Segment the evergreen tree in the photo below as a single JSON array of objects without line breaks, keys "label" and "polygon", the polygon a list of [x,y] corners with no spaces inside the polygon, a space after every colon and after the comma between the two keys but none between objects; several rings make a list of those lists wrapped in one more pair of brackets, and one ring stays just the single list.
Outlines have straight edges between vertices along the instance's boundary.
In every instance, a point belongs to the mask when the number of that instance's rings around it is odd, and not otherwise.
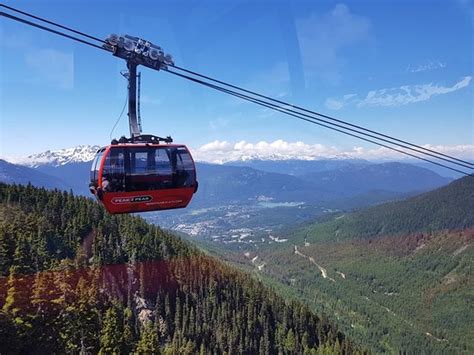
[{"label": "evergreen tree", "polygon": [[116,309],[112,306],[113,307],[108,308],[105,314],[101,328],[100,343],[100,347],[99,354],[118,354],[122,352],[123,346],[123,340],[122,336],[124,332],[123,333],[122,325],[118,317]]},{"label": "evergreen tree", "polygon": [[7,234],[3,225],[0,225],[0,277],[3,275],[7,275],[10,266],[12,261],[11,254],[11,241]]},{"label": "evergreen tree", "polygon": [[144,355],[159,354],[159,347],[157,339],[157,335],[156,330],[152,322],[148,321],[142,329],[141,336],[134,353],[138,355]]},{"label": "evergreen tree", "polygon": [[29,297],[28,292],[29,288],[28,281],[25,281],[24,276],[19,274],[17,271],[20,268],[16,266],[11,266],[9,274],[7,284],[7,293],[4,305],[3,306],[3,310],[8,313],[12,313],[13,317],[18,317],[19,313],[25,310],[29,303]]},{"label": "evergreen tree", "polygon": [[24,274],[32,272],[35,270],[31,257],[31,252],[30,243],[28,243],[28,237],[24,235],[20,235],[16,243],[16,247],[14,251],[13,258],[13,265],[15,265],[15,271],[20,274]]},{"label": "evergreen tree", "polygon": [[133,321],[133,314],[130,308],[125,308],[123,318],[123,353],[129,354],[134,351],[135,334],[134,330]]},{"label": "evergreen tree", "polygon": [[287,353],[296,353],[297,351],[295,344],[295,336],[293,330],[294,329],[289,329],[285,340],[284,347]]},{"label": "evergreen tree", "polygon": [[[348,354],[354,351],[354,347],[326,320],[321,320],[297,303],[289,304],[249,276],[201,253],[178,238],[133,216],[108,216],[95,202],[63,192],[0,184],[0,216],[7,200],[9,204],[8,210],[12,217],[0,222],[0,253],[9,255],[1,264],[8,276],[0,286],[0,323],[6,330],[0,329],[0,345],[17,353],[24,353],[26,349],[34,349],[41,353],[168,353],[172,354],[185,353],[289,353],[302,352],[318,344],[312,336],[317,330],[328,345],[324,348],[333,351],[338,347]],[[153,320],[142,326],[136,312],[144,307],[154,312]],[[145,304],[138,307],[136,294],[143,296]],[[6,342],[1,338],[6,331],[12,339]],[[156,294],[156,302],[148,298]],[[155,303],[153,310],[148,307]]]}]

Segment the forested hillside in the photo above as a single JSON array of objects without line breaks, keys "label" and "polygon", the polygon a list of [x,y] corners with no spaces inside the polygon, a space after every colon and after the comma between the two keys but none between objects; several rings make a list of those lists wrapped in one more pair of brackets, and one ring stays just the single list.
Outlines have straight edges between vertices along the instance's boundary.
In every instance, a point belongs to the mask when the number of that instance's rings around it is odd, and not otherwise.
[{"label": "forested hillside", "polygon": [[417,196],[406,200],[388,203],[375,207],[368,208],[349,214],[337,216],[330,222],[310,225],[299,232],[299,238],[307,237],[308,240],[337,240],[357,238],[368,238],[377,236],[396,235],[405,235],[420,232],[427,232],[448,229],[462,229],[474,226],[474,176],[467,176],[453,182],[446,186]]},{"label": "forested hillside", "polygon": [[474,341],[471,335],[474,312],[468,303],[472,301],[474,244],[474,178],[468,176],[437,190],[403,201],[390,203],[344,215],[337,215],[329,220],[311,224],[282,236],[291,241],[292,245],[283,245],[257,251],[239,259],[253,266],[262,277],[280,281],[284,285],[282,291],[307,301],[315,310],[330,309],[332,315],[345,334],[357,339],[376,352],[393,352],[404,351],[416,353],[463,352],[471,354],[474,350]]},{"label": "forested hillside", "polygon": [[196,353],[208,354],[235,353],[309,353],[355,353],[354,345],[325,319],[309,312],[307,308],[296,302],[288,303],[247,275],[203,254],[171,234],[146,223],[140,217],[107,215],[100,206],[85,198],[72,196],[68,193],[0,183],[0,354],[30,353],[167,353],[171,354]]}]

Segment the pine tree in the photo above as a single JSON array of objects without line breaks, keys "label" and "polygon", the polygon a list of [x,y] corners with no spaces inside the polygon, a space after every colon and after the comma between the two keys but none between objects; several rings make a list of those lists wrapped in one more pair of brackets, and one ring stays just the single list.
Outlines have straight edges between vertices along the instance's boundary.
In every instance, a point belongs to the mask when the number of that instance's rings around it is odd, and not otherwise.
[{"label": "pine tree", "polygon": [[0,276],[9,274],[8,273],[8,271],[11,264],[11,241],[6,232],[4,226],[0,225]]},{"label": "pine tree", "polygon": [[47,234],[44,229],[47,224],[43,216],[37,220],[37,230],[33,232],[33,237],[31,241],[33,261],[34,265],[34,270],[37,272],[42,271],[48,268],[50,259],[47,248]]},{"label": "pine tree", "polygon": [[288,331],[285,341],[284,346],[285,350],[290,353],[296,353],[297,351],[295,344],[295,338],[294,334],[293,329],[290,328]]},{"label": "pine tree", "polygon": [[135,337],[133,322],[133,314],[130,308],[125,308],[123,318],[123,353],[128,354],[134,351],[134,347]]},{"label": "pine tree", "polygon": [[10,272],[7,283],[7,293],[4,305],[3,306],[3,310],[13,321],[14,327],[17,333],[18,339],[22,345],[28,348],[31,340],[31,325],[30,320],[27,314],[29,303],[29,282],[16,272],[17,267],[15,266],[10,267]]},{"label": "pine tree", "polygon": [[52,304],[49,298],[54,291],[51,289],[52,285],[49,281],[49,272],[37,272],[35,275],[34,283],[33,283],[31,299],[30,301],[36,310],[36,314],[41,316],[51,308]]},{"label": "pine tree", "polygon": [[118,317],[116,309],[113,306],[107,309],[101,328],[100,343],[100,347],[99,354],[118,354],[122,352],[123,346],[123,340],[122,335],[123,331],[121,323]]},{"label": "pine tree", "polygon": [[3,310],[8,313],[12,313],[13,317],[18,317],[21,311],[26,311],[29,304],[29,296],[28,292],[29,288],[28,281],[24,279],[25,278],[16,271],[20,268],[16,266],[10,267],[10,271],[7,282],[7,293],[4,305],[3,306]]},{"label": "pine tree", "polygon": [[202,344],[201,342],[199,353],[199,355],[206,355],[206,349],[203,342]]},{"label": "pine tree", "polygon": [[22,274],[26,274],[31,272],[35,270],[33,263],[31,259],[31,253],[30,244],[27,239],[27,236],[21,234],[16,242],[16,247],[14,251],[13,258],[13,265],[15,265],[15,272]]},{"label": "pine tree", "polygon": [[148,321],[142,329],[141,336],[134,353],[138,355],[144,355],[159,354],[159,347],[157,339],[157,335],[156,330],[152,322]]}]

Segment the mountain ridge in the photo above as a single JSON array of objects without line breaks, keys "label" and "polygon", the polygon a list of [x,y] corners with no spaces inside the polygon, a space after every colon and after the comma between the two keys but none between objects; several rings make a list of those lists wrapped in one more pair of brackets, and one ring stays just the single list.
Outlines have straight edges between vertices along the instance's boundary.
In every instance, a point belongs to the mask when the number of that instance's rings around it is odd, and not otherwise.
[{"label": "mountain ridge", "polygon": [[50,174],[26,166],[13,164],[1,159],[0,160],[0,182],[21,184],[25,185],[31,183],[36,186],[51,189],[58,188],[64,190],[70,190],[73,186],[67,183],[60,177],[51,176]]},{"label": "mountain ridge", "polygon": [[8,159],[4,159],[18,165],[22,165],[34,168],[46,165],[49,165],[55,167],[77,162],[91,162],[100,146],[94,145],[81,145],[73,147],[54,150],[49,150],[35,154],[33,154],[23,157]]},{"label": "mountain ridge", "polygon": [[325,239],[329,240],[337,234],[337,239],[344,239],[353,236],[361,238],[369,238],[381,235],[396,235],[447,229],[464,229],[474,226],[474,176],[468,176],[452,181],[449,185],[400,201],[390,202],[337,217],[332,221],[305,227],[306,233],[316,234],[319,240]]}]

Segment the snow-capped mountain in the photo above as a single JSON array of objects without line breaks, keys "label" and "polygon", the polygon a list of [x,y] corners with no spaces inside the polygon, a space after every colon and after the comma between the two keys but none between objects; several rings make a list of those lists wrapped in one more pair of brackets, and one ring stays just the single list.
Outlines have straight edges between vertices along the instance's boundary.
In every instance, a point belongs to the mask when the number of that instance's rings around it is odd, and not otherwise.
[{"label": "snow-capped mountain", "polygon": [[345,153],[330,154],[320,155],[301,155],[297,153],[286,153],[288,154],[283,153],[261,154],[256,153],[249,155],[244,155],[233,157],[233,159],[229,159],[226,163],[238,162],[259,161],[322,161],[331,160],[335,161],[340,160],[350,160],[354,161],[358,160],[363,161],[362,159],[355,158],[349,154]]},{"label": "snow-capped mountain", "polygon": [[65,165],[71,163],[79,163],[92,161],[97,151],[100,147],[99,146],[83,145],[74,147],[51,151],[49,150],[41,153],[30,155],[26,157],[11,159],[6,159],[13,163],[26,166],[36,168],[46,165],[56,167]]},{"label": "snow-capped mountain", "polygon": [[[46,166],[53,167],[57,167],[72,163],[80,163],[92,161],[97,151],[100,147],[95,145],[79,145],[79,146],[57,150],[51,150],[23,157],[10,158],[6,156],[4,159],[11,163],[35,168]],[[251,163],[257,161],[279,162],[286,161],[315,162],[322,160],[336,160],[349,161],[354,159],[348,156],[338,155],[327,157],[317,157],[319,158],[290,154],[276,153],[264,155],[256,153],[254,154],[248,154],[232,156],[227,157],[219,162],[228,164]],[[199,153],[197,149],[195,156],[196,161],[215,163],[211,157]]]}]

